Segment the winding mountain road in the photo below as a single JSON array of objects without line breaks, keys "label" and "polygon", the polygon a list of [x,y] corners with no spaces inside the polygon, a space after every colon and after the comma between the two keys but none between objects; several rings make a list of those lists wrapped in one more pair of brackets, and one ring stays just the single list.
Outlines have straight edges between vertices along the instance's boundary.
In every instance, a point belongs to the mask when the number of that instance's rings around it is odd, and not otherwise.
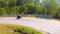
[{"label": "winding mountain road", "polygon": [[35,28],[39,30],[40,30],[51,33],[52,34],[60,34],[60,22],[55,20],[51,20],[38,18],[31,18],[23,17],[22,19],[18,19],[17,21],[16,17],[2,17],[4,18],[0,18],[0,23],[9,24],[14,24],[23,25]]}]

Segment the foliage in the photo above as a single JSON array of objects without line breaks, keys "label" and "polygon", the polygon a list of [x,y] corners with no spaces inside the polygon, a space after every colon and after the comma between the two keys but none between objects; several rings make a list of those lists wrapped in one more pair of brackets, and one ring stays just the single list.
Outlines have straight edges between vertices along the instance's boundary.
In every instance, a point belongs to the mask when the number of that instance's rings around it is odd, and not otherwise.
[{"label": "foliage", "polygon": [[59,0],[42,0],[42,3],[39,3],[40,0],[34,0],[36,1],[32,0],[0,0],[0,15],[2,15],[6,14],[4,15],[9,14],[36,14],[49,15],[56,16],[57,11],[58,12],[60,16],[59,8],[60,10],[60,7],[58,1]]}]

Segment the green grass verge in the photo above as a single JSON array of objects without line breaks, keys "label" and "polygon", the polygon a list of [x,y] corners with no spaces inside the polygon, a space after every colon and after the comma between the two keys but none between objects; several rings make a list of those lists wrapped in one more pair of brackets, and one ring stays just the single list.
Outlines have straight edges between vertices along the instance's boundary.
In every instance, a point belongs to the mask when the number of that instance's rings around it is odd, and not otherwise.
[{"label": "green grass verge", "polygon": [[43,33],[33,28],[24,26],[18,25],[6,24],[8,25],[4,24],[0,24],[0,34],[25,34],[23,33],[28,34],[41,34]]}]

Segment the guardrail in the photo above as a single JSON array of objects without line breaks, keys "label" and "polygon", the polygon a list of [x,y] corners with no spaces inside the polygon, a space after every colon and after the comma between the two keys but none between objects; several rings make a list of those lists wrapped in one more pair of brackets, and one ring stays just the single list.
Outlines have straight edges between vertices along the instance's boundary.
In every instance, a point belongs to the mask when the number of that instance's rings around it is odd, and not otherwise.
[{"label": "guardrail", "polygon": [[1,15],[4,17],[17,17],[15,16],[19,15],[23,17],[33,17],[44,18],[54,18],[50,15],[46,15],[34,14],[9,14],[7,15]]}]

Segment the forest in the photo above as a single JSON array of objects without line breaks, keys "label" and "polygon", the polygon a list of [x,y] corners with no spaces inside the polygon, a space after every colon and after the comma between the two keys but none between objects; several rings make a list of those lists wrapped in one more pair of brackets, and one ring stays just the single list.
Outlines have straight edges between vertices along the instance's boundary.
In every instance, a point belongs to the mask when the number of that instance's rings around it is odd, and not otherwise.
[{"label": "forest", "polygon": [[60,5],[58,1],[59,0],[44,0],[40,3],[36,1],[32,0],[0,0],[0,15],[15,14],[38,14],[42,15],[40,14],[45,15],[50,15],[54,17],[55,18],[60,18]]}]

